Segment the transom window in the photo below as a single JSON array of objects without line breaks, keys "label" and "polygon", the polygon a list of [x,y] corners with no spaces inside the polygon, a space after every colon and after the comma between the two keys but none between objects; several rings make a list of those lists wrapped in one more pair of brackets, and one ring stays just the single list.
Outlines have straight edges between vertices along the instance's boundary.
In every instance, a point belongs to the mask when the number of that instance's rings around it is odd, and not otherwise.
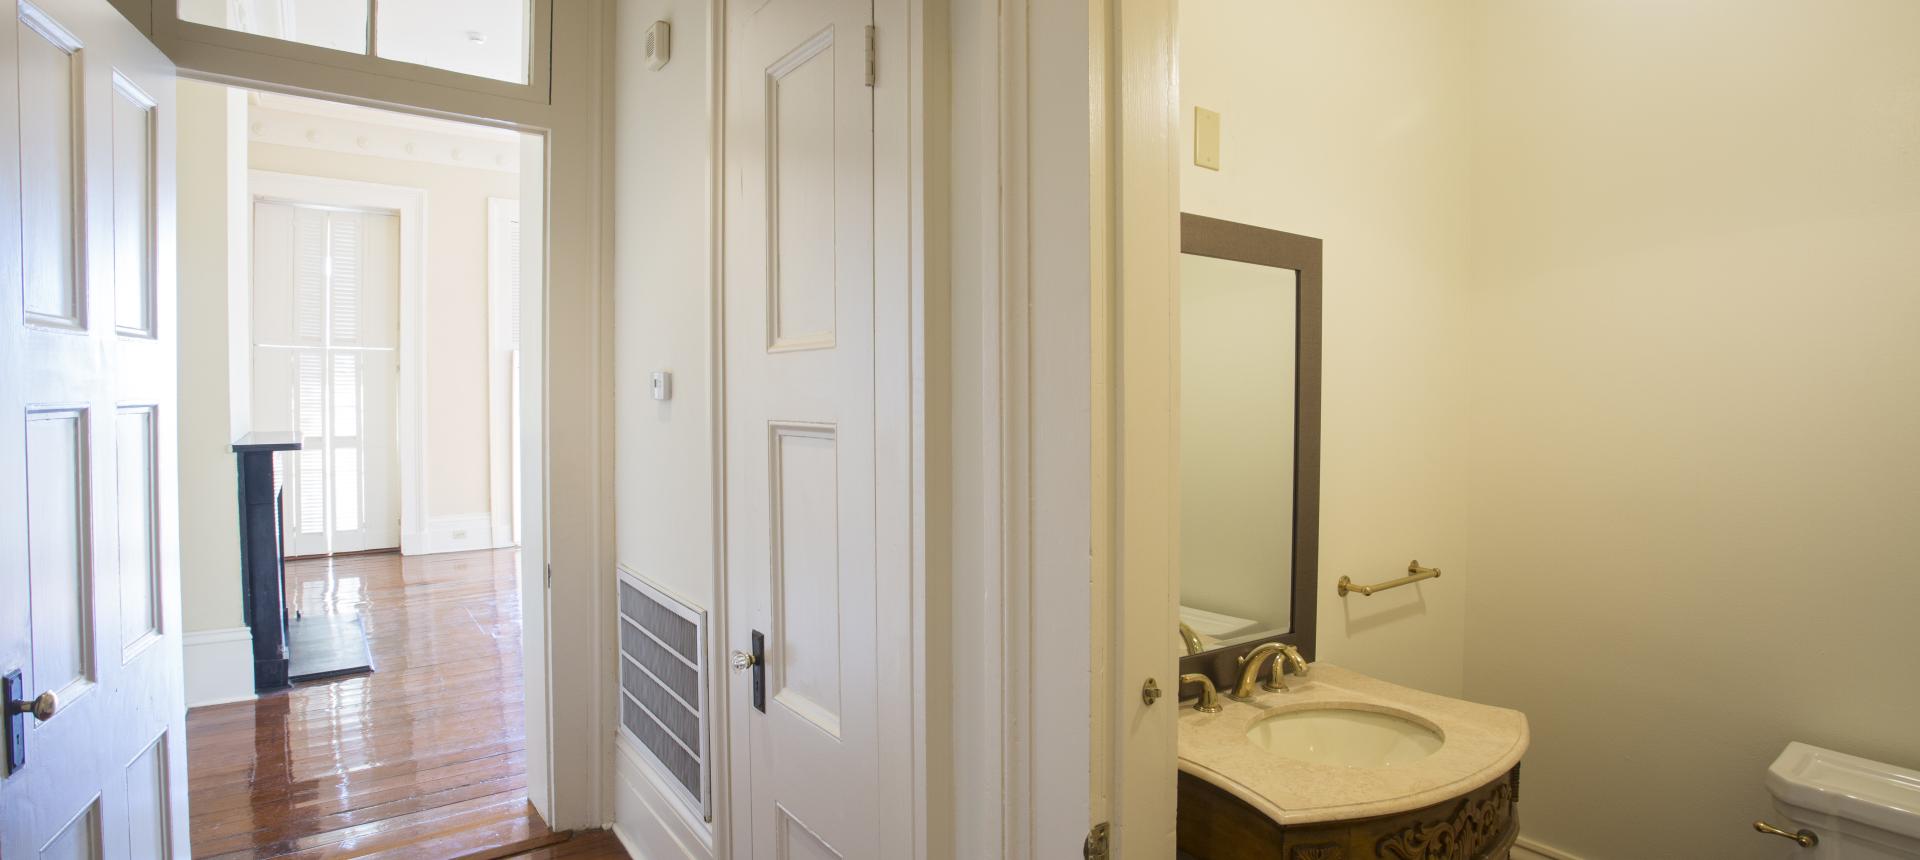
[{"label": "transom window", "polygon": [[403,62],[518,84],[528,83],[531,0],[178,0],[178,16],[184,21],[345,52]]}]

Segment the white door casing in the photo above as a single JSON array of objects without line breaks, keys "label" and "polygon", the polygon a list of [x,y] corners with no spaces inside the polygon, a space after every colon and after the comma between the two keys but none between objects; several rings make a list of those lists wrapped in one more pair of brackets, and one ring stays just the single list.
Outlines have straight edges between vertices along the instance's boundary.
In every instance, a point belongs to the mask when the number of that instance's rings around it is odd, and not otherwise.
[{"label": "white door casing", "polygon": [[515,546],[521,542],[522,513],[519,488],[523,450],[518,416],[520,412],[521,344],[521,218],[518,200],[489,197],[487,211],[489,429],[491,546]]},{"label": "white door casing", "polygon": [[173,210],[173,68],[106,0],[42,0],[4,4],[12,31],[0,46],[0,214],[0,497],[0,672],[22,671],[26,696],[52,691],[60,701],[50,720],[26,719],[26,764],[0,781],[0,855],[10,857],[187,857],[185,737],[181,680],[175,416],[176,321]]},{"label": "white door casing", "polygon": [[914,285],[893,268],[907,248],[876,245],[876,194],[904,193],[904,162],[876,175],[875,90],[867,80],[866,41],[876,11],[870,0],[772,0],[727,8],[723,314],[727,642],[732,651],[748,652],[753,632],[764,634],[764,712],[754,706],[753,670],[735,671],[727,690],[731,754],[731,850],[735,858],[901,858],[914,856],[916,783],[912,711],[916,683],[911,605],[910,432],[913,393],[897,373],[914,361],[907,296]]},{"label": "white door casing", "polygon": [[252,426],[255,431],[298,431],[305,446],[277,463],[286,466],[286,554],[292,557],[399,547],[401,533],[396,418],[399,375],[399,214],[392,212],[309,205],[256,196],[252,224]]}]

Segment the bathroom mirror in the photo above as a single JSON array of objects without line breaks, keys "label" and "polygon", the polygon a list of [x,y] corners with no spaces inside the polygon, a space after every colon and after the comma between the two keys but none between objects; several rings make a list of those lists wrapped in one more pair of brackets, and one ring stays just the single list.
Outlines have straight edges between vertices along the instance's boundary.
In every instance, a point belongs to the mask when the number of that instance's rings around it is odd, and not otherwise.
[{"label": "bathroom mirror", "polygon": [[1320,378],[1321,242],[1314,238],[1191,214],[1182,214],[1180,269],[1180,618],[1181,672],[1205,672],[1223,686],[1235,672],[1236,658],[1262,642],[1290,643],[1313,659],[1317,566]]}]

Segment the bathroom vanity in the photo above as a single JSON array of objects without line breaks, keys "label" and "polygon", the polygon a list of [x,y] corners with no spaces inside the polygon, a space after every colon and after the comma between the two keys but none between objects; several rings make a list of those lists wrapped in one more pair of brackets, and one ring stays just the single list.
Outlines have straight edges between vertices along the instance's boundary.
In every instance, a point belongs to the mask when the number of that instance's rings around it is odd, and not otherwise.
[{"label": "bathroom vanity", "polygon": [[[1517,836],[1518,766],[1528,744],[1528,724],[1521,713],[1413,690],[1314,660],[1321,581],[1318,568],[1322,249],[1319,239],[1189,214],[1181,221],[1180,695],[1185,705],[1178,720],[1178,851],[1195,860],[1471,860],[1506,857]],[[1413,561],[1400,576],[1344,577],[1328,590],[1339,600],[1369,600],[1378,592],[1405,588],[1394,600],[1416,595],[1442,572]],[[1157,689],[1142,692],[1151,705]]]},{"label": "bathroom vanity", "polygon": [[1527,721],[1521,713],[1413,690],[1322,663],[1305,678],[1292,678],[1287,692],[1262,692],[1246,703],[1222,698],[1218,714],[1184,710],[1179,723],[1178,845],[1183,854],[1202,860],[1478,860],[1507,857],[1518,831],[1519,766],[1529,741]]}]

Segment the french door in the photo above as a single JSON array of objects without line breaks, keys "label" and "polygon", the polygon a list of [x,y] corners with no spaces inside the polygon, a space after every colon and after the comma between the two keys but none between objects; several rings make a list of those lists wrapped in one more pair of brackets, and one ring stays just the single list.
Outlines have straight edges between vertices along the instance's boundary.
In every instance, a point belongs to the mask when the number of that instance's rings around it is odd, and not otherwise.
[{"label": "french door", "polygon": [[256,198],[253,217],[252,412],[255,431],[297,431],[304,447],[277,461],[285,471],[286,554],[315,555],[399,547],[397,441],[399,217],[393,212],[346,209]]},{"label": "french door", "polygon": [[177,527],[175,286],[173,65],[105,0],[0,0],[8,31],[0,41],[0,672],[5,678],[5,759],[0,765],[0,856],[11,858],[158,858],[188,856]]}]

